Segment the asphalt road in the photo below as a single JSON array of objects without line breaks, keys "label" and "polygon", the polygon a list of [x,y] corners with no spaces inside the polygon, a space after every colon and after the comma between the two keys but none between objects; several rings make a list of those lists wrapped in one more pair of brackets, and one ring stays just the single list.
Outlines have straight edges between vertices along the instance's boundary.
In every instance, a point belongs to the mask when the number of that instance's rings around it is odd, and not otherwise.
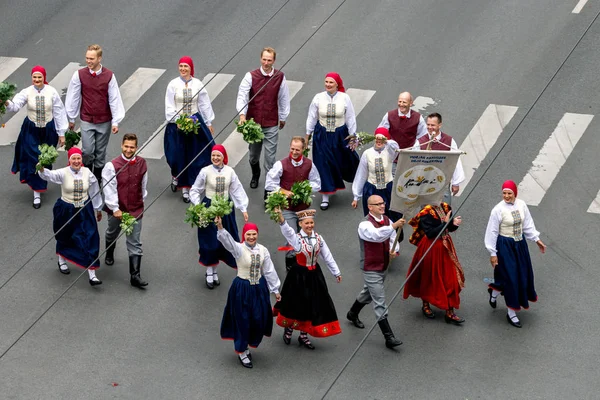
[{"label": "asphalt road", "polygon": [[[576,1],[541,0],[521,1],[365,1],[347,0],[302,48],[304,43],[341,2],[337,1],[263,0],[252,2],[219,1],[131,2],[53,1],[39,2],[7,0],[0,5],[3,17],[0,56],[27,58],[27,62],[8,79],[26,87],[31,66],[42,63],[52,77],[69,62],[82,62],[86,46],[96,41],[105,48],[104,63],[122,82],[140,66],[167,70],[131,108],[121,126],[122,132],[137,132],[144,142],[163,121],[164,91],[169,80],[177,75],[177,61],[184,53],[194,58],[198,78],[218,71],[236,75],[213,102],[220,143],[231,133],[237,87],[245,72],[257,67],[261,47],[274,46],[288,79],[305,83],[292,102],[292,112],[280,139],[279,156],[284,157],[290,136],[303,133],[308,105],[329,70],[341,73],[347,87],[377,91],[358,117],[359,130],[373,131],[385,112],[394,108],[400,90],[435,100],[425,111],[444,115],[444,130],[461,143],[489,104],[518,106],[518,110],[482,163],[464,194],[455,200],[464,224],[453,237],[467,278],[459,313],[467,320],[463,327],[448,326],[441,317],[429,322],[421,316],[419,300],[396,300],[390,307],[390,324],[404,343],[397,352],[386,349],[377,326],[328,391],[367,332],[353,327],[343,318],[362,284],[357,262],[356,231],[361,212],[351,210],[351,190],[333,197],[330,210],[318,214],[316,229],[325,237],[345,277],[341,284],[326,278],[343,327],[341,336],[314,340],[315,352],[282,343],[279,326],[253,354],[254,370],[241,368],[230,343],[219,338],[219,326],[233,270],[220,266],[221,286],[211,292],[204,287],[204,269],[198,265],[196,232],[183,223],[185,207],[178,194],[160,192],[170,183],[165,160],[150,160],[149,208],[144,219],[143,277],[151,283],[145,292],[129,287],[125,241],[119,241],[115,265],[97,271],[104,284],[94,289],[75,273],[65,277],[57,271],[52,235],[52,206],[61,189],[51,185],[40,210],[31,208],[31,193],[9,173],[14,146],[0,146],[0,207],[4,212],[0,225],[0,394],[7,399],[121,398],[138,399],[322,398],[333,399],[524,399],[593,399],[600,388],[596,373],[600,312],[593,307],[600,276],[596,268],[599,215],[586,211],[600,188],[597,156],[599,119],[595,116],[538,206],[530,209],[549,251],[544,257],[531,246],[539,301],[519,316],[524,326],[520,331],[507,324],[502,307],[490,310],[484,280],[493,276],[482,240],[490,209],[500,200],[500,184],[506,179],[521,180],[565,113],[595,114],[599,108],[597,71],[600,23],[596,21],[576,48],[570,53],[600,9],[598,1],[590,1],[578,15],[571,12]],[[284,240],[262,209],[262,190],[250,190],[246,158],[235,168],[250,195],[249,217],[260,225],[260,241],[269,247],[284,278],[283,258],[275,249]],[[403,283],[414,248],[403,242],[401,257],[394,262],[386,285],[389,299]],[[360,315],[369,329],[376,319],[367,307]],[[115,136],[109,145],[109,154],[118,155],[119,141]],[[246,46],[242,47],[279,8],[279,12]]]}]

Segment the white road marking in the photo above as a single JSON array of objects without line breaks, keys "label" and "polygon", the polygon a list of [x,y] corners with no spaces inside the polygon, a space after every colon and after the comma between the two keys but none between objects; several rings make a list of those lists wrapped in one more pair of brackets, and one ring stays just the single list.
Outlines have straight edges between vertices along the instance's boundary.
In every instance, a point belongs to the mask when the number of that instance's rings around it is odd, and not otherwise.
[{"label": "white road marking", "polygon": [[529,171],[518,185],[519,197],[529,205],[535,206],[539,205],[548,189],[573,150],[591,122],[594,116],[586,114],[565,113],[554,131],[546,142],[533,162]]},{"label": "white road marking", "polygon": [[476,170],[494,145],[504,129],[514,116],[518,109],[517,107],[502,105],[490,104],[485,110],[464,141],[459,148],[465,152],[461,157],[466,180],[460,184],[460,190],[457,196],[460,196],[472,178]]},{"label": "white road marking", "polygon": [[572,13],[579,14],[588,1],[589,0],[580,0],[572,11]]},{"label": "white road marking", "polygon": [[373,90],[356,89],[354,88],[349,88],[346,92],[351,99],[355,112],[357,117],[374,95],[377,92]]},{"label": "white road marking", "polygon": [[[234,168],[238,164],[248,151],[248,144],[243,140],[242,135],[238,133],[236,129],[234,129],[225,140],[222,145],[227,149],[228,157],[228,165]],[[293,81],[287,80],[290,102],[299,91],[300,91],[304,84],[304,82]]]},{"label": "white road marking", "polygon": [[0,57],[0,82],[5,80],[13,73],[24,63],[28,60],[26,58],[10,57]]},{"label": "white road marking", "polygon": [[119,87],[125,111],[127,112],[160,77],[167,70],[163,69],[157,69],[140,67]]},{"label": "white road marking", "polygon": [[437,103],[435,100],[429,97],[422,96],[418,96],[418,97],[414,99],[412,108],[410,109],[420,112],[424,111],[425,109],[432,105],[436,105]]},{"label": "white road marking", "polygon": [[[164,155],[164,129],[166,125],[166,121],[157,128],[157,129],[143,145],[142,144],[143,150],[139,153],[142,157],[150,159],[161,159]],[[216,75],[212,73],[208,73],[202,80],[212,102],[234,77],[236,75],[230,74],[220,74]]]},{"label": "white road marking", "polygon": [[596,197],[590,205],[587,211],[587,212],[592,213],[600,214],[600,191],[599,191]]},{"label": "white road marking", "polygon": [[[23,121],[27,114],[26,105],[18,111],[6,124],[5,128],[0,128],[0,145],[7,145],[16,141],[20,132]],[[62,69],[49,83],[49,85],[55,88],[62,97],[66,92],[69,83],[72,76],[80,67],[79,63],[72,62]]]}]

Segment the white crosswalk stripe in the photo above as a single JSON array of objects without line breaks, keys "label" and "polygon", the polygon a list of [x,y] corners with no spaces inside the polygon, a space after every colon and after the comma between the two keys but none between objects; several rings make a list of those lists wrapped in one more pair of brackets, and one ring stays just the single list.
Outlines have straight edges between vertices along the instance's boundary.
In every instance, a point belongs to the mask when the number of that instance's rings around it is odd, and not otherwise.
[{"label": "white crosswalk stripe", "polygon": [[590,205],[587,211],[589,213],[593,213],[600,214],[600,191],[599,191],[596,197]]},{"label": "white crosswalk stripe", "polygon": [[514,116],[518,109],[517,107],[502,105],[490,104],[485,110],[462,144],[458,147],[465,152],[461,157],[466,180],[461,183],[459,192],[456,196],[460,196],[472,178],[475,172],[487,155],[490,150],[495,144],[504,129]]},{"label": "white crosswalk stripe", "polygon": [[376,91],[372,90],[368,90],[352,88],[348,88],[346,92],[351,99],[355,112],[357,117],[360,113],[372,98],[375,95]]},{"label": "white crosswalk stripe", "polygon": [[[0,145],[8,145],[11,143],[16,142],[24,119],[27,113],[26,107],[22,107],[6,124],[4,129],[0,129]],[[53,87],[60,93],[65,93],[71,78],[74,72],[81,68],[79,64],[73,62],[64,67],[48,84]]]},{"label": "white crosswalk stripe", "polygon": [[119,87],[124,107],[126,112],[134,105],[143,95],[162,75],[167,70],[163,69],[143,68],[138,68],[138,69]]},{"label": "white crosswalk stripe", "polygon": [[554,131],[545,143],[534,161],[529,171],[518,185],[519,197],[529,205],[539,205],[547,191],[563,166],[576,145],[593,119],[593,115],[569,113],[565,113]]},{"label": "white crosswalk stripe", "polygon": [[5,80],[13,73],[23,64],[28,60],[26,58],[10,57],[0,57],[0,82]]},{"label": "white crosswalk stripe", "polygon": [[[161,159],[164,155],[164,130],[165,124],[163,123],[150,137],[142,146],[143,150],[139,153],[142,157],[150,159]],[[202,80],[205,87],[212,102],[236,75],[230,74],[220,74],[208,73]]]},{"label": "white crosswalk stripe", "polygon": [[[226,148],[228,155],[228,165],[234,168],[238,164],[248,151],[248,144],[243,140],[242,135],[238,133],[235,128],[222,144]],[[291,81],[287,80],[290,102],[299,91],[300,91],[304,84],[304,82]]]},{"label": "white crosswalk stripe", "polygon": [[420,113],[430,106],[435,105],[437,104],[435,100],[432,98],[423,96],[419,96],[414,99],[413,104],[410,108]]}]

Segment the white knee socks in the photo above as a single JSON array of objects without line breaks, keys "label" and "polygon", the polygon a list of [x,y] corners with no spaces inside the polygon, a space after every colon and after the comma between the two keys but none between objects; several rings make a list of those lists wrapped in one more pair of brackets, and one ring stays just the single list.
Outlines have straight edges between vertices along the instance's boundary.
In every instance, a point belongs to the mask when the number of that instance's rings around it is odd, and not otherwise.
[{"label": "white knee socks", "polygon": [[[508,316],[512,319],[517,316],[516,312],[513,310],[509,308],[508,309]],[[518,321],[518,318],[517,319]]]},{"label": "white knee socks", "polygon": [[213,283],[213,267],[207,267],[206,270],[206,279],[208,283]]},{"label": "white knee socks", "polygon": [[331,195],[327,194],[322,194],[322,202],[329,202],[329,196]]},{"label": "white knee socks", "polygon": [[92,280],[95,278],[96,278],[95,270],[92,269],[88,269],[89,279]]}]

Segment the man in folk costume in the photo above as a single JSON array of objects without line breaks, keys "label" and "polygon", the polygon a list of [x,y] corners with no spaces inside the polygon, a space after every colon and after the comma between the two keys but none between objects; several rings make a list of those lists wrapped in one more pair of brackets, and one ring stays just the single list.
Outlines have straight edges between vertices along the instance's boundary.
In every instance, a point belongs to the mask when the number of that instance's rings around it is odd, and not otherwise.
[{"label": "man in folk costume", "polygon": [[465,320],[455,314],[454,310],[460,307],[460,299],[459,295],[464,285],[464,274],[449,233],[458,229],[462,221],[460,216],[451,219],[452,210],[449,204],[443,202],[439,205],[427,205],[408,222],[415,229],[409,240],[417,247],[407,274],[407,279],[403,296],[405,300],[410,296],[421,298],[422,302],[422,312],[425,317],[432,319],[436,316],[430,306],[446,310],[445,321],[457,325],[462,324]]},{"label": "man in folk costume", "polygon": [[75,120],[79,116],[81,120],[81,139],[84,165],[92,170],[96,177],[100,182],[105,163],[107,147],[111,133],[116,134],[119,130],[118,126],[125,116],[125,111],[117,81],[112,71],[106,68],[101,64],[102,58],[102,49],[98,44],[88,46],[86,54],[86,62],[87,66],[75,72],[72,77],[68,87],[65,103],[69,124],[69,129],[74,129]]},{"label": "man in folk costume", "polygon": [[[457,144],[451,136],[441,131],[442,121],[442,116],[438,113],[433,113],[427,116],[427,128],[428,134],[417,139],[413,146],[413,150],[432,150],[443,151],[458,150]],[[451,184],[447,189],[443,201],[451,205],[451,198],[459,192],[461,183],[465,180],[465,176],[462,164],[459,158],[451,180]]]},{"label": "man in folk costume", "polygon": [[[416,140],[426,135],[427,131],[425,122],[421,114],[409,108],[413,105],[413,96],[408,92],[401,92],[398,98],[398,108],[390,111],[385,114],[380,122],[379,127],[383,127],[389,129],[390,136],[397,142],[400,149],[406,149],[412,147]],[[394,174],[396,169],[397,156],[393,168]]]},{"label": "man in folk costume", "polygon": [[[303,151],[306,146],[305,139],[299,136],[296,136],[291,139],[289,156],[275,163],[267,175],[265,185],[265,191],[270,192],[280,190],[289,198],[292,194],[291,189],[294,183],[309,180],[313,193],[318,192],[321,187],[321,183],[319,174],[315,166],[310,159],[303,156]],[[309,204],[302,203],[294,206],[290,204],[287,209],[282,211],[283,217],[288,224],[298,232],[299,229],[297,212],[305,210],[309,207]],[[289,270],[295,258],[295,252],[289,249],[286,255],[286,269]]]},{"label": "man in folk costume", "polygon": [[264,138],[261,142],[249,144],[249,161],[252,173],[250,188],[257,188],[261,172],[260,163],[260,156],[264,143],[264,167],[267,172],[272,168],[275,162],[278,140],[278,132],[285,126],[286,120],[290,112],[290,106],[289,89],[283,72],[273,68],[276,58],[276,51],[270,47],[264,47],[261,53],[261,67],[246,73],[239,87],[236,107],[240,117],[240,124],[251,118],[256,122],[261,125]]},{"label": "man in folk costume", "polygon": [[385,302],[384,282],[387,274],[388,266],[391,260],[396,257],[399,251],[399,244],[395,243],[396,230],[403,227],[406,221],[402,218],[393,223],[384,213],[386,205],[383,197],[376,195],[371,195],[367,201],[369,213],[365,220],[359,224],[358,231],[361,255],[360,260],[360,267],[363,272],[364,286],[347,315],[347,319],[351,321],[358,328],[363,329],[364,325],[359,318],[359,311],[373,300],[373,308],[381,330],[385,338],[386,347],[393,348],[402,344],[400,340],[396,339],[387,320],[388,312],[388,307]]},{"label": "man in folk costume", "polygon": [[122,154],[107,163],[102,176],[103,180],[106,208],[109,215],[108,224],[105,237],[106,241],[106,247],[105,264],[114,265],[114,250],[115,242],[121,230],[120,225],[123,213],[126,212],[136,219],[132,233],[126,236],[127,249],[129,256],[130,282],[132,286],[140,288],[147,286],[147,282],[141,279],[140,272],[142,253],[141,233],[142,227],[142,219],[144,208],[144,201],[147,196],[147,185],[148,177],[146,160],[135,154],[138,147],[138,140],[135,134],[128,133],[123,136],[122,145]]}]

